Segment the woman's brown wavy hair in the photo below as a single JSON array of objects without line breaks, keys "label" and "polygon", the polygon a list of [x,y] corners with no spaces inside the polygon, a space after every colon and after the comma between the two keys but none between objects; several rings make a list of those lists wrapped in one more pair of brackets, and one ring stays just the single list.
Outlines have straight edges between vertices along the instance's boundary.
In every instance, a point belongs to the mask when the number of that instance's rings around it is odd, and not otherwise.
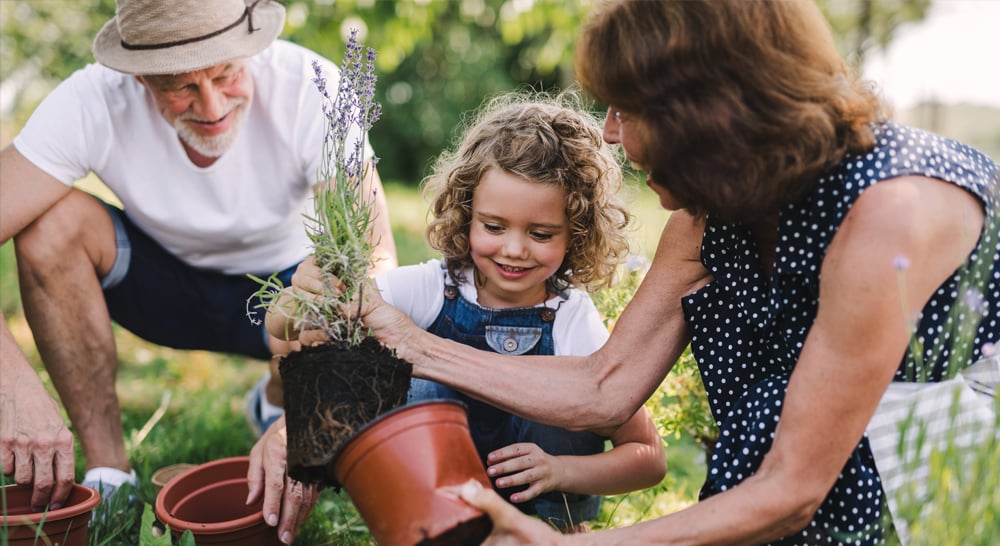
[{"label": "woman's brown wavy hair", "polygon": [[881,107],[875,94],[850,72],[837,51],[829,27],[812,0],[730,0],[676,1],[620,0],[599,6],[584,28],[576,54],[576,70],[583,87],[597,99],[636,117],[639,123],[638,137],[644,145],[644,157],[635,157],[649,172],[651,180],[669,190],[688,210],[698,215],[711,214],[730,221],[753,222],[808,194],[819,174],[851,151],[863,151],[874,144],[871,123],[881,118]]},{"label": "woman's brown wavy hair", "polygon": [[550,291],[558,291],[572,285],[592,289],[610,284],[617,266],[626,258],[628,251],[627,228],[631,218],[619,194],[622,184],[622,173],[616,153],[603,141],[600,121],[582,108],[578,94],[566,92],[556,97],[540,93],[514,92],[488,100],[472,117],[457,148],[446,151],[438,157],[431,175],[424,180],[424,191],[431,203],[431,220],[425,233],[430,246],[443,254],[450,276],[458,282],[463,280],[463,270],[473,265],[469,242],[473,194],[484,174],[490,169],[500,169],[530,182],[560,187],[566,195],[566,213],[570,228],[568,251],[558,271],[548,281]]}]

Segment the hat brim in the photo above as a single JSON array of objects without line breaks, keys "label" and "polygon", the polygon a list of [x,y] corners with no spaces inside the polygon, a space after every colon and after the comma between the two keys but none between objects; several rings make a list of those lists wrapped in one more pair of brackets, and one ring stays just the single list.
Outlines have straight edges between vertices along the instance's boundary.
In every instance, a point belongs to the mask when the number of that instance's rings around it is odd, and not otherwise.
[{"label": "hat brim", "polygon": [[283,29],[285,17],[285,8],[279,2],[265,2],[254,8],[252,20],[255,30],[250,34],[247,24],[240,24],[220,34],[207,39],[161,49],[131,50],[123,48],[116,17],[107,22],[95,38],[93,52],[96,60],[103,65],[123,73],[137,75],[177,74],[199,70],[240,58],[252,56],[264,50],[276,39]]}]

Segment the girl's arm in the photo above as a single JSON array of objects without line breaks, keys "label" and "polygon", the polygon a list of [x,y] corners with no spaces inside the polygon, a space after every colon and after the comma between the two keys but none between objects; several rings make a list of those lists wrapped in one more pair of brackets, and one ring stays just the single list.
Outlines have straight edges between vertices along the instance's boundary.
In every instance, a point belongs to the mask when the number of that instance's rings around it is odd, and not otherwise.
[{"label": "girl's arm", "polygon": [[646,408],[642,406],[633,417],[611,435],[612,449],[599,454],[584,456],[550,455],[541,450],[536,444],[520,443],[504,447],[489,454],[488,459],[490,465],[487,471],[490,477],[496,479],[498,487],[508,487],[530,483],[529,489],[511,496],[511,502],[523,502],[549,491],[596,495],[613,495],[652,487],[662,480],[666,472],[666,463],[662,440]]}]

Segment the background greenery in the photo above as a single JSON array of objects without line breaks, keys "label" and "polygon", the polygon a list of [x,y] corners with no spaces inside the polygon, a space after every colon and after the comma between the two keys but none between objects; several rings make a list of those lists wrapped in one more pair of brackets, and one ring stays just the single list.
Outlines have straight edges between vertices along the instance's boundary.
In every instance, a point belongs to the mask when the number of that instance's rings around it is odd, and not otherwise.
[{"label": "background greenery", "polygon": [[[484,97],[523,86],[545,90],[564,88],[573,83],[572,56],[577,29],[594,2],[590,0],[287,0],[288,15],[283,37],[312,49],[339,64],[348,28],[359,28],[361,41],[379,52],[378,100],[383,104],[384,114],[372,133],[383,178],[411,185],[420,181],[434,156],[451,141],[462,114],[479,105]],[[0,77],[6,99],[0,105],[0,115],[7,123],[0,142],[4,142],[52,87],[76,69],[92,61],[91,44],[98,28],[114,14],[114,0],[0,0]],[[830,19],[842,51],[853,65],[860,66],[867,52],[888,45],[901,25],[924,18],[932,0],[819,0],[819,4]],[[1000,158],[1000,113],[993,112],[995,122],[987,134],[966,135],[967,124],[957,123],[942,127],[934,121],[950,119],[949,112],[906,118],[960,138]],[[979,111],[972,127],[991,126]]]},{"label": "background greenery", "polygon": [[[311,48],[339,64],[348,28],[359,28],[362,42],[379,51],[377,94],[385,110],[372,135],[386,187],[401,264],[416,263],[432,256],[423,241],[426,205],[415,189],[435,155],[451,142],[464,113],[478,106],[484,97],[524,86],[548,91],[573,85],[572,54],[576,31],[593,2],[565,0],[318,0],[286,2],[289,13],[283,37]],[[136,507],[116,506],[92,528],[91,544],[152,544],[147,525],[140,530],[141,511],[148,510],[155,493],[148,477],[158,468],[178,462],[198,463],[221,457],[247,454],[255,438],[243,423],[243,396],[267,367],[264,362],[196,351],[182,352],[149,345],[119,328],[115,333],[120,353],[119,388],[129,453],[141,479]],[[92,60],[90,46],[97,29],[114,14],[114,0],[2,0],[0,6],[0,145],[6,145],[43,96],[60,80]],[[705,471],[705,453],[700,443],[714,435],[697,373],[687,355],[649,402],[668,447],[669,475],[657,488],[607,499],[597,526],[619,526],[669,513],[694,502]],[[931,0],[820,0],[849,61],[859,67],[867,51],[888,45],[900,24],[924,18]],[[933,489],[939,495],[922,544],[956,543],[955,534],[972,528],[984,545],[999,536],[996,493],[950,503],[955,468],[942,463],[935,476],[943,486]],[[925,104],[902,118],[964,140],[1000,158],[1000,113],[993,109]],[[369,544],[371,538],[345,495],[326,491],[296,544]],[[17,339],[50,387],[21,312],[12,248],[9,243],[0,247],[0,306]],[[649,193],[632,185],[636,215],[635,252],[648,257],[666,216]],[[617,291],[603,292],[595,297],[612,325],[641,273],[633,271]],[[981,457],[988,471],[1000,456],[995,446]],[[98,194],[107,191],[91,176],[79,184]],[[985,489],[997,492],[996,473],[986,473]],[[82,458],[78,458],[78,479],[82,477]]]}]

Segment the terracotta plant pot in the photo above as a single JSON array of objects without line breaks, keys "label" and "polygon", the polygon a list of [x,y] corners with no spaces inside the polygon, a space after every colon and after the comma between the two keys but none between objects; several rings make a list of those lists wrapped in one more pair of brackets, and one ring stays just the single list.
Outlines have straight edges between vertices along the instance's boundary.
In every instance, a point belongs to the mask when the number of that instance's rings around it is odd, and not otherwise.
[{"label": "terracotta plant pot", "polygon": [[186,530],[191,530],[198,545],[221,544],[236,544],[250,546],[268,546],[280,544],[275,528],[267,526],[262,515],[262,499],[251,505],[244,504],[249,490],[246,477],[249,466],[249,456],[220,459],[199,465],[173,477],[162,489],[156,500],[155,511],[159,520],[168,526],[176,538]]},{"label": "terracotta plant pot", "polygon": [[24,546],[36,544],[49,544],[63,546],[86,546],[88,537],[88,525],[91,519],[93,509],[98,505],[100,498],[98,492],[91,488],[76,483],[72,489],[68,499],[62,508],[37,513],[30,505],[32,490],[31,486],[9,485],[0,488],[0,508],[3,508],[2,531],[7,537],[6,545],[14,546]]},{"label": "terracotta plant pot", "polygon": [[157,495],[166,484],[174,477],[196,466],[196,465],[188,463],[179,463],[163,467],[154,472],[150,479],[153,485]]},{"label": "terracotta plant pot", "polygon": [[460,545],[480,544],[493,528],[487,515],[442,490],[475,479],[487,488],[491,486],[470,435],[465,407],[460,402],[437,400],[418,403],[393,410],[373,421],[348,442],[332,465],[335,480],[345,489],[375,539],[381,546]]}]

